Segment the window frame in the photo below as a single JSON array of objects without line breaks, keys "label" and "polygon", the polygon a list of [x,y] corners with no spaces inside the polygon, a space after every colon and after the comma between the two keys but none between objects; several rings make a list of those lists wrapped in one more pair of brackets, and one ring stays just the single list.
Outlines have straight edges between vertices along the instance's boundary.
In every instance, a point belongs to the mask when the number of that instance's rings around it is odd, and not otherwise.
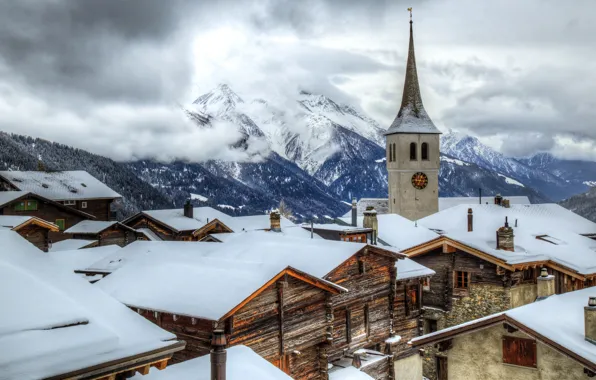
[{"label": "window frame", "polygon": [[410,161],[416,161],[418,160],[417,149],[417,143],[415,142],[411,142],[410,145]]},{"label": "window frame", "polygon": [[86,209],[88,206],[87,201],[82,201],[81,203],[81,207],[82,209]]},{"label": "window frame", "polygon": [[429,161],[430,160],[429,155],[429,145],[427,142],[423,142],[421,145],[421,160],[425,161]]},{"label": "window frame", "polygon": [[393,148],[392,162],[395,162],[396,160],[396,144],[394,143],[392,144]]},{"label": "window frame", "polygon": [[14,211],[19,212],[33,211],[37,211],[38,210],[38,206],[39,204],[37,200],[23,200],[18,202],[17,202],[14,207]]},{"label": "window frame", "polygon": [[[453,287],[454,289],[463,290],[467,290],[469,289],[470,281],[470,272],[466,271],[459,271],[455,270],[453,274],[454,278],[453,279]],[[460,278],[461,280],[461,285],[463,286],[458,286],[459,284]]]},{"label": "window frame", "polygon": [[76,206],[76,201],[74,200],[66,200],[62,203],[66,206]]}]

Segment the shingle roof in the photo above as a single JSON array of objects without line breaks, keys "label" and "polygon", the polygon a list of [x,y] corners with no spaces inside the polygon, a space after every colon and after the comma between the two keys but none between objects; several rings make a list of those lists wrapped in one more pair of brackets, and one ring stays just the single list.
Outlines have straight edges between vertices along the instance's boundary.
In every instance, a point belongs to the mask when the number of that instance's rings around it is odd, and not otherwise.
[{"label": "shingle roof", "polygon": [[0,171],[0,177],[5,179],[21,191],[33,192],[49,199],[57,201],[68,200],[105,199],[121,198],[121,196],[106,185],[85,171],[59,171],[55,172],[35,171]]}]

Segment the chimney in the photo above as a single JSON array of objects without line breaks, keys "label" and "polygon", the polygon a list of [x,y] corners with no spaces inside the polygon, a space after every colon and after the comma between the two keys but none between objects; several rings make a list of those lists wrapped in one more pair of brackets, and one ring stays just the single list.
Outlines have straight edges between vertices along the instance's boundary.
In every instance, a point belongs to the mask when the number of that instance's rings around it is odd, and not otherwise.
[{"label": "chimney", "polygon": [[499,194],[497,194],[494,198],[494,203],[495,205],[499,205],[499,207],[502,203],[503,197]]},{"label": "chimney", "polygon": [[467,220],[468,222],[468,232],[472,232],[473,230],[473,212],[472,208],[468,208]]},{"label": "chimney", "polygon": [[507,216],[505,219],[505,225],[497,230],[496,235],[497,240],[496,244],[496,248],[501,250],[514,251],[514,238],[513,229],[509,226]]},{"label": "chimney", "polygon": [[510,200],[508,199],[503,199],[502,202],[502,206],[506,208],[510,208]]},{"label": "chimney", "polygon": [[211,341],[212,349],[210,353],[211,369],[211,380],[226,380],[226,352],[225,347],[227,343],[225,334],[223,330],[218,329],[213,331],[212,339]]},{"label": "chimney", "polygon": [[352,226],[355,227],[357,226],[357,201],[355,197],[352,200],[352,209],[351,213],[352,219]]},{"label": "chimney", "polygon": [[189,218],[193,218],[193,207],[189,198],[185,203],[184,206],[184,216]]},{"label": "chimney", "polygon": [[372,237],[372,245],[376,245],[377,236],[378,230],[378,224],[377,213],[373,206],[367,206],[364,212],[364,216],[363,225],[364,228],[370,228],[373,230]]},{"label": "chimney", "polygon": [[555,294],[555,276],[549,275],[546,268],[542,268],[540,276],[537,279],[537,299],[540,300],[544,299],[550,296]]},{"label": "chimney", "polygon": [[361,353],[355,352],[353,355],[352,366],[359,369],[362,365],[360,354]]},{"label": "chimney", "polygon": [[584,312],[585,334],[585,340],[586,340],[596,345],[596,297],[589,297],[588,306],[584,306]]},{"label": "chimney", "polygon": [[281,232],[281,217],[279,211],[275,210],[272,210],[270,214],[270,230],[276,232]]}]

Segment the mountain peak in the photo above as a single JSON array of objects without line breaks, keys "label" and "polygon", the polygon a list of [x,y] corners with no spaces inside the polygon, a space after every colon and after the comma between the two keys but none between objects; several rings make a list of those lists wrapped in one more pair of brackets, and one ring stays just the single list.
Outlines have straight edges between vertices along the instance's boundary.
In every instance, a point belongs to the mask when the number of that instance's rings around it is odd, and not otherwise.
[{"label": "mountain peak", "polygon": [[237,104],[244,103],[243,99],[238,96],[228,85],[222,83],[209,92],[198,97],[193,103],[196,106],[205,113],[220,116],[227,113],[236,108]]}]

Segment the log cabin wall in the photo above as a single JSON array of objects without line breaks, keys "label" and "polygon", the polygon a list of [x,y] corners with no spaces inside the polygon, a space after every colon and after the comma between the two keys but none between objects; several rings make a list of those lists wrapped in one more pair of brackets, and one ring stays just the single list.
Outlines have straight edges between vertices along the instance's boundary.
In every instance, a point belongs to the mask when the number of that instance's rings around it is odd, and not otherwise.
[{"label": "log cabin wall", "polygon": [[208,235],[212,234],[225,233],[229,233],[230,231],[224,227],[221,223],[217,222],[213,224],[204,229],[199,233],[192,237],[193,242],[194,241],[199,241]]},{"label": "log cabin wall", "polygon": [[332,296],[332,303],[334,311],[333,332],[333,344],[327,351],[330,361],[341,358],[345,351],[353,351],[360,348],[371,347],[382,350],[384,349],[384,342],[391,334],[395,278],[395,259],[364,251],[345,262],[328,275],[326,279],[348,289],[349,292]]},{"label": "log cabin wall", "polygon": [[95,216],[97,221],[109,221],[111,212],[111,205],[114,199],[85,199],[83,200],[76,200],[74,205],[68,205],[66,201],[62,201],[58,202],[61,203],[68,207],[76,209],[89,214]]},{"label": "log cabin wall", "polygon": [[72,239],[97,240],[98,242],[97,246],[116,245],[123,247],[137,240],[135,232],[128,230],[117,224],[116,224],[97,234],[72,234]]},{"label": "log cabin wall", "polygon": [[[87,219],[83,216],[73,212],[69,212],[68,208],[63,208],[34,197],[17,200],[6,205],[0,210],[0,215],[33,216],[52,223],[57,223],[56,220],[64,220],[64,228],[65,230],[82,221]],[[21,202],[30,200],[37,201],[37,210],[16,211],[16,206]],[[61,241],[70,237],[69,235],[66,235],[61,232],[49,232],[48,238],[53,242]]]},{"label": "log cabin wall", "polygon": [[49,236],[49,231],[48,229],[32,223],[19,229],[17,233],[41,250],[45,252],[49,251],[48,250]]},{"label": "log cabin wall", "polygon": [[407,280],[397,282],[394,304],[393,329],[393,334],[401,337],[401,341],[391,344],[390,351],[394,354],[394,358],[398,360],[414,354],[418,354],[418,350],[413,348],[406,343],[414,338],[421,335],[422,299],[423,280],[418,278]]},{"label": "log cabin wall", "polygon": [[166,226],[157,223],[143,215],[141,215],[129,221],[125,224],[133,229],[146,228],[150,230],[156,234],[159,238],[165,241],[171,241],[175,239],[176,232]]}]

